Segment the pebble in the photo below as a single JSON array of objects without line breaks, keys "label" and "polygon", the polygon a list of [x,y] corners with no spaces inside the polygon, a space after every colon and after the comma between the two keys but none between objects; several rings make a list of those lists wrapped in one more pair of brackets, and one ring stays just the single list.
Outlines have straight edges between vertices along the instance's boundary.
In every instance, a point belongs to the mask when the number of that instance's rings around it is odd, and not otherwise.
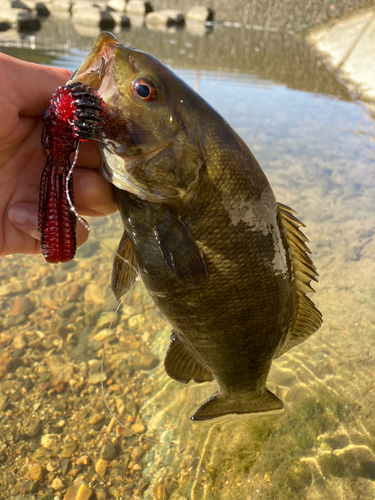
[{"label": "pebble", "polygon": [[96,462],[95,470],[99,476],[103,476],[107,473],[106,472],[108,466],[108,462],[107,460],[99,459],[97,463]]},{"label": "pebble", "polygon": [[37,418],[32,418],[27,426],[25,431],[25,435],[30,438],[34,438],[39,436],[42,432],[43,428],[43,424],[41,420]]},{"label": "pebble", "polygon": [[77,445],[75,441],[71,441],[73,442],[67,444],[63,446],[61,453],[62,458],[71,458],[74,453],[77,449]]},{"label": "pebble", "polygon": [[63,481],[59,478],[55,478],[52,482],[51,487],[55,490],[61,490],[64,486],[64,485]]},{"label": "pebble", "polygon": [[81,485],[76,485],[68,488],[68,489],[64,498],[64,500],[90,500],[92,493],[93,495],[93,490],[89,487],[83,484]]},{"label": "pebble", "polygon": [[118,455],[118,451],[115,445],[111,442],[106,442],[103,446],[100,454],[101,458],[107,461],[111,461],[115,459]]},{"label": "pebble", "polygon": [[88,377],[87,382],[88,385],[97,385],[101,384],[101,380],[105,381],[106,380],[106,376],[104,372],[103,375],[102,379],[101,377],[101,373],[95,373]]},{"label": "pebble", "polygon": [[163,484],[156,484],[153,489],[154,499],[157,500],[167,500],[169,497],[168,493]]},{"label": "pebble", "polygon": [[65,476],[69,471],[71,467],[71,463],[69,459],[63,459],[61,462],[61,474]]},{"label": "pebble", "polygon": [[76,462],[76,465],[82,466],[86,466],[89,465],[90,461],[89,457],[86,455],[79,457]]},{"label": "pebble", "polygon": [[84,320],[86,325],[89,326],[91,326],[95,324],[99,316],[101,315],[102,311],[100,307],[93,307],[95,308],[90,308],[85,314]]},{"label": "pebble", "polygon": [[6,329],[10,328],[10,327],[19,325],[25,323],[26,319],[26,315],[22,314],[17,314],[19,315],[9,316],[3,319],[3,328]]},{"label": "pebble", "polygon": [[29,469],[24,476],[25,479],[29,479],[33,481],[36,481],[43,482],[45,478],[46,470],[43,466],[39,465],[36,465]]},{"label": "pebble", "polygon": [[108,333],[108,329],[103,329],[98,332],[98,333],[94,335],[93,339],[96,341],[102,342],[106,340]]},{"label": "pebble", "polygon": [[146,320],[144,315],[142,314],[137,314],[133,316],[131,316],[128,320],[128,325],[129,329],[134,329],[138,328],[144,324]]},{"label": "pebble", "polygon": [[96,500],[107,500],[108,498],[108,496],[106,490],[102,488],[100,488],[95,490],[96,498]]},{"label": "pebble", "polygon": [[4,285],[0,286],[0,297],[5,296],[19,295],[29,291],[30,289],[27,283],[25,282],[17,281],[15,282],[11,282]]},{"label": "pebble", "polygon": [[14,301],[14,302],[11,314],[14,315],[23,314],[27,315],[33,312],[35,308],[35,304],[31,301],[29,297],[25,296],[17,296]]},{"label": "pebble", "polygon": [[104,420],[104,416],[100,414],[96,413],[95,413],[91,415],[87,421],[90,425],[95,425],[102,422]]},{"label": "pebble", "polygon": [[132,306],[126,306],[122,308],[121,317],[122,315],[122,320],[126,320],[130,318],[132,316],[136,314],[136,309]]},{"label": "pebble", "polygon": [[147,429],[146,425],[143,423],[135,423],[130,427],[131,431],[132,431],[136,434],[143,434]]},{"label": "pebble", "polygon": [[56,447],[57,444],[59,444],[59,435],[57,434],[46,434],[42,436],[41,440],[41,444],[43,448],[50,450]]},{"label": "pebble", "polygon": [[101,314],[97,320],[95,330],[98,331],[109,327],[112,326],[112,327],[116,325],[118,321],[118,314],[115,312],[105,312]]},{"label": "pebble", "polygon": [[5,406],[8,398],[7,395],[5,395],[1,393],[0,394],[0,413]]},{"label": "pebble", "polygon": [[188,458],[185,460],[185,464],[187,468],[194,467],[198,465],[200,460],[199,457],[195,456],[197,457]]},{"label": "pebble", "polygon": [[0,380],[8,374],[8,373],[13,371],[20,365],[21,361],[19,358],[15,358],[13,357],[8,353],[2,353],[4,354],[0,354]]},{"label": "pebble", "polygon": [[46,358],[46,362],[52,374],[53,378],[60,380],[67,383],[73,378],[74,370],[72,366],[65,363],[57,356],[50,356]]},{"label": "pebble", "polygon": [[60,467],[60,462],[57,460],[52,460],[48,462],[46,466],[47,471],[52,472],[57,471]]},{"label": "pebble", "polygon": [[71,302],[69,302],[60,308],[56,311],[59,316],[63,318],[69,317],[74,312],[77,307],[75,303]]},{"label": "pebble", "polygon": [[20,335],[16,335],[14,338],[13,342],[12,344],[15,349],[24,349],[27,345],[27,343],[24,336]]},{"label": "pebble", "polygon": [[105,289],[101,286],[95,283],[91,283],[87,285],[87,286],[84,293],[84,300],[87,302],[91,302],[95,304],[96,305],[103,305],[105,304],[106,294]]},{"label": "pebble", "polygon": [[139,357],[134,359],[133,366],[137,369],[150,370],[156,367],[159,363],[159,359],[154,356],[150,353],[144,353],[139,356]]},{"label": "pebble", "polygon": [[133,449],[131,453],[131,459],[135,461],[136,461],[143,457],[145,453],[145,452],[142,448],[138,446]]},{"label": "pebble", "polygon": [[100,373],[101,367],[101,360],[94,359],[90,359],[88,362],[89,372],[90,374],[99,373]]},{"label": "pebble", "polygon": [[46,350],[50,350],[54,347],[54,343],[53,340],[48,338],[49,339],[45,339],[42,341],[42,345]]}]

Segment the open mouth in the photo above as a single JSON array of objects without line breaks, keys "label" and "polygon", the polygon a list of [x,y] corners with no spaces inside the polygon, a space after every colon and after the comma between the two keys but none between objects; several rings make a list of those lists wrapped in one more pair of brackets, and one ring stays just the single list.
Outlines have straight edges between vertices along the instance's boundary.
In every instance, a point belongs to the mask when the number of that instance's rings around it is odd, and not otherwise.
[{"label": "open mouth", "polygon": [[72,76],[68,83],[80,82],[88,85],[93,88],[93,89],[102,93],[100,88],[105,78],[110,72],[113,65],[113,58],[114,52],[117,46],[120,45],[117,40],[111,33],[104,32],[99,35],[92,51],[82,64]]}]

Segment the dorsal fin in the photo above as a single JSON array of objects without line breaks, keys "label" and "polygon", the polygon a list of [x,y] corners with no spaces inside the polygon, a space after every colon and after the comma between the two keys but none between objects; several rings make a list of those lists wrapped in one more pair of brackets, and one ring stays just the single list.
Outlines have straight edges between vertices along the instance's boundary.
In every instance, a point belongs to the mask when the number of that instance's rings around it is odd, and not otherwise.
[{"label": "dorsal fin", "polygon": [[314,291],[310,284],[311,280],[317,281],[318,274],[308,254],[311,253],[305,242],[309,241],[299,228],[306,226],[295,217],[296,212],[287,206],[278,202],[278,216],[288,243],[293,264],[292,269],[294,276],[296,311],[293,324],[289,335],[277,356],[278,357],[303,341],[316,331],[322,325],[322,316],[311,300],[306,294]]}]

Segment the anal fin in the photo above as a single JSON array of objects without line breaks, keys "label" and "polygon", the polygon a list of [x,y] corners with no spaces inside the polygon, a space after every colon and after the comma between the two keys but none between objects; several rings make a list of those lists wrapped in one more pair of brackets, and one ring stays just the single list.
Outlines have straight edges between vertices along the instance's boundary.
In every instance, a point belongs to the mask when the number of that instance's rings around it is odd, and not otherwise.
[{"label": "anal fin", "polygon": [[137,280],[138,275],[137,271],[138,267],[133,246],[128,237],[125,231],[124,232],[118,246],[117,253],[114,258],[112,270],[111,284],[112,290],[117,300],[123,295],[133,288]]},{"label": "anal fin", "polygon": [[214,378],[212,373],[197,360],[180,339],[175,331],[173,329],[171,338],[171,342],[166,354],[164,363],[166,372],[173,379],[182,383],[188,383],[191,379],[198,383],[212,381]]}]

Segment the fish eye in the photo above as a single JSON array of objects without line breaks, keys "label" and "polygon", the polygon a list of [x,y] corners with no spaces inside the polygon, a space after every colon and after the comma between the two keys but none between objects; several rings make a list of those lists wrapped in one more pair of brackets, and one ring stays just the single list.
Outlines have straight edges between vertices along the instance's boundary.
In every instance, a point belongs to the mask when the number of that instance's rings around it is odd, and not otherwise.
[{"label": "fish eye", "polygon": [[138,78],[132,82],[132,89],[134,94],[138,97],[145,101],[148,101],[156,99],[157,92],[154,83],[150,81],[143,78]]}]

